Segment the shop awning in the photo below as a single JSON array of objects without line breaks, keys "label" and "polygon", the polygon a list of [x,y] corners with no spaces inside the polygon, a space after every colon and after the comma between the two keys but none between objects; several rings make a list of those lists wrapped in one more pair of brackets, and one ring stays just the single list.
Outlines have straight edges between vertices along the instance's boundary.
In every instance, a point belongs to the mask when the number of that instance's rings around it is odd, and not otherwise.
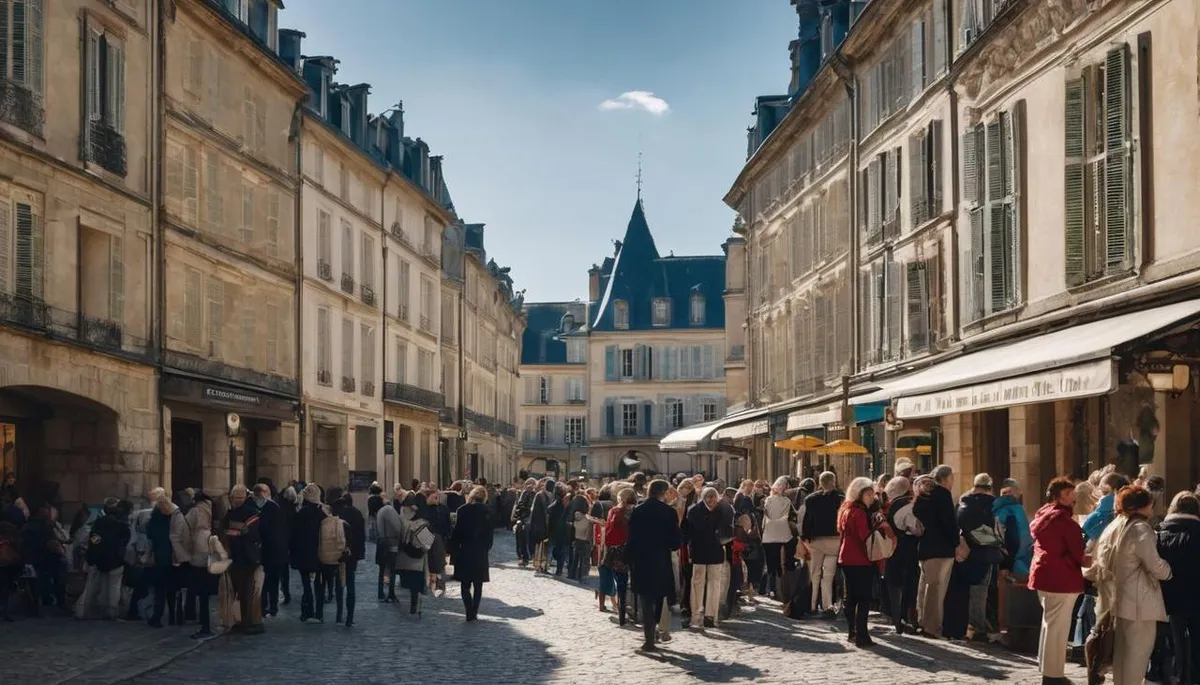
[{"label": "shop awning", "polygon": [[669,452],[687,452],[699,450],[704,442],[709,439],[713,432],[722,425],[723,420],[717,420],[694,425],[673,431],[662,439],[659,444],[660,451]]},{"label": "shop awning", "polygon": [[1105,394],[1116,387],[1114,351],[1119,347],[1137,339],[1167,330],[1200,314],[1200,300],[1193,300],[1131,313],[1064,329],[954,358],[913,374],[882,383],[879,390],[849,400],[854,406],[895,400],[897,418],[918,418]]},{"label": "shop awning", "polygon": [[714,432],[712,437],[716,440],[738,440],[745,439],[767,434],[769,430],[769,421],[765,418],[745,422],[741,422],[723,427]]},{"label": "shop awning", "polygon": [[789,414],[786,428],[790,432],[821,428],[827,424],[842,422],[842,411],[840,405],[816,410],[800,411]]}]

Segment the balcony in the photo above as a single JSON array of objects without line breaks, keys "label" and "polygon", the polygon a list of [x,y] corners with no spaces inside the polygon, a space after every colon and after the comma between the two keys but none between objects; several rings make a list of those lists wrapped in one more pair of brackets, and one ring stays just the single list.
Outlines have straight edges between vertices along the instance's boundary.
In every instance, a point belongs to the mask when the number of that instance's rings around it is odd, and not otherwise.
[{"label": "balcony", "polygon": [[46,330],[50,323],[50,308],[42,299],[5,294],[0,294],[0,321],[25,327],[40,330]]},{"label": "balcony", "polygon": [[492,417],[469,410],[465,410],[464,413],[466,420],[469,425],[473,425],[478,429],[485,432],[492,433],[496,433],[496,420]]},{"label": "balcony", "polygon": [[419,321],[419,328],[423,331],[428,333],[432,333],[432,323],[429,317],[425,315],[421,315]]},{"label": "balcony", "polygon": [[516,437],[516,426],[505,421],[497,420],[496,422],[497,432],[505,436],[512,437]]},{"label": "balcony", "polygon": [[88,316],[80,314],[80,337],[84,341],[102,348],[120,350],[122,345],[122,329],[119,323],[112,321]]},{"label": "balcony", "polygon": [[[384,400],[392,402],[410,405],[436,411],[452,410],[444,407],[444,399],[443,394],[404,383],[384,382]],[[443,421],[449,423],[453,421]]]},{"label": "balcony", "polygon": [[343,376],[341,380],[341,391],[349,393],[353,393],[356,388],[355,378],[346,376]]},{"label": "balcony", "polygon": [[394,221],[390,228],[390,233],[403,244],[411,246],[410,240],[403,229],[403,225],[398,221]]},{"label": "balcony", "polygon": [[567,404],[574,405],[582,405],[587,403],[585,398],[576,397],[574,398],[568,398]]},{"label": "balcony", "polygon": [[331,265],[329,262],[322,260],[318,260],[317,265],[317,270],[318,278],[325,281],[332,282],[332,270]]},{"label": "balcony", "polygon": [[355,280],[349,273],[343,273],[341,277],[341,290],[346,293],[351,295],[354,293],[355,285]]},{"label": "balcony", "polygon": [[409,309],[407,304],[400,304],[398,312],[398,317],[401,321],[406,322],[410,322],[409,313]]},{"label": "balcony", "polygon": [[365,381],[362,385],[361,391],[362,395],[373,398],[375,395],[375,385],[373,381]]},{"label": "balcony", "polygon": [[374,308],[376,302],[375,294],[372,287],[364,284],[360,289],[360,296],[363,303]]},{"label": "balcony", "polygon": [[441,407],[438,411],[438,419],[440,423],[451,425],[458,425],[458,416],[457,409],[453,407]]},{"label": "balcony", "polygon": [[124,177],[127,172],[126,145],[123,136],[115,129],[106,122],[97,119],[91,121],[88,129],[87,154],[88,161],[94,162],[111,173]]},{"label": "balcony", "polygon": [[317,377],[317,381],[319,385],[328,386],[332,386],[332,373],[328,370],[318,370]]},{"label": "balcony", "polygon": [[0,79],[0,120],[8,123],[39,137],[43,137],[45,114],[41,96],[27,88],[8,79]]}]

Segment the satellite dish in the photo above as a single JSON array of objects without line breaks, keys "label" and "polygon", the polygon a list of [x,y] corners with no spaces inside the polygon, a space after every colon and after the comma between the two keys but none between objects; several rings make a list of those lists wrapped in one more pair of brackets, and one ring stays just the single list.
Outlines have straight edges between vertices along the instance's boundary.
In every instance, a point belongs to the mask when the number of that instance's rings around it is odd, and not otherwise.
[{"label": "satellite dish", "polygon": [[624,456],[623,461],[624,465],[628,467],[632,467],[637,466],[641,463],[640,460],[629,456]]}]

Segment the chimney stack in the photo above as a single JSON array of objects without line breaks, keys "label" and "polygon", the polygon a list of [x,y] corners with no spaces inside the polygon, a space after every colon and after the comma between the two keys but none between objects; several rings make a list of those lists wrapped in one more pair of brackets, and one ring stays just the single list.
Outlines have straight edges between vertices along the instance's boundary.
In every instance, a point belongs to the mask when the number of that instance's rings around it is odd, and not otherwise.
[{"label": "chimney stack", "polygon": [[594,264],[588,271],[589,281],[589,302],[597,302],[600,297],[600,267]]},{"label": "chimney stack", "polygon": [[370,90],[370,84],[362,83],[346,87],[345,91],[350,103],[350,120],[348,129],[351,140],[360,146],[365,147],[366,141],[366,127],[368,115],[367,107]]}]

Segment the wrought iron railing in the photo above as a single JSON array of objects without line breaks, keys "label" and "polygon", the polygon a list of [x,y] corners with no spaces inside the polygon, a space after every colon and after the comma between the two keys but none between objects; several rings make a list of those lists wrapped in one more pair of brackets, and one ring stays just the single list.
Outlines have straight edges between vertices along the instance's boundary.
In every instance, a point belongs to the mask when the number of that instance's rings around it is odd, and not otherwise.
[{"label": "wrought iron railing", "polygon": [[496,424],[497,432],[505,436],[512,437],[516,437],[516,426],[508,422],[497,419]]},{"label": "wrought iron railing", "polygon": [[88,138],[87,153],[89,161],[94,162],[108,171],[123,177],[127,172],[126,145],[122,134],[106,122],[102,120],[91,120],[88,130]]},{"label": "wrought iron railing", "polygon": [[404,383],[390,382],[384,382],[384,399],[388,401],[412,405],[433,410],[441,411],[444,407],[444,396],[440,393]]},{"label": "wrought iron railing", "polygon": [[432,323],[429,317],[425,315],[420,315],[419,325],[420,329],[426,332],[432,332]]},{"label": "wrought iron railing", "polygon": [[490,433],[496,433],[496,418],[479,413],[471,410],[465,410],[464,415],[468,424],[474,424],[480,430]]},{"label": "wrought iron railing", "polygon": [[299,396],[299,385],[295,378],[281,376],[228,365],[219,360],[208,359],[189,354],[167,350],[163,365],[170,368],[213,378],[217,378],[264,389],[282,395]]},{"label": "wrought iron railing", "polygon": [[343,376],[341,380],[341,391],[351,393],[355,391],[356,387],[355,377]]},{"label": "wrought iron railing", "polygon": [[354,294],[355,281],[353,277],[349,274],[344,273],[341,277],[341,290],[348,294]]},{"label": "wrought iron railing", "polygon": [[317,377],[318,384],[328,386],[332,386],[332,376],[331,371],[327,370],[318,370]]},{"label": "wrought iron railing", "polygon": [[35,135],[42,137],[44,130],[45,115],[42,97],[28,88],[9,79],[0,79],[0,119]]},{"label": "wrought iron railing", "polygon": [[457,409],[453,407],[441,407],[438,411],[438,419],[440,423],[451,425],[458,425],[458,416]]},{"label": "wrought iron railing", "polygon": [[364,284],[360,289],[360,296],[363,303],[369,306],[375,306],[375,294],[372,287]]},{"label": "wrought iron railing", "polygon": [[317,263],[317,271],[318,277],[322,280],[329,281],[333,281],[331,264],[323,260],[319,260]]},{"label": "wrought iron railing", "polygon": [[29,328],[44,330],[50,325],[50,308],[43,299],[5,294],[0,294],[0,320],[9,323]]},{"label": "wrought iron railing", "polygon": [[361,391],[364,396],[373,397],[375,396],[375,385],[373,381],[364,381],[362,385]]},{"label": "wrought iron railing", "polygon": [[81,339],[87,342],[105,348],[121,350],[122,340],[122,329],[119,323],[114,321],[81,315],[80,319]]}]

